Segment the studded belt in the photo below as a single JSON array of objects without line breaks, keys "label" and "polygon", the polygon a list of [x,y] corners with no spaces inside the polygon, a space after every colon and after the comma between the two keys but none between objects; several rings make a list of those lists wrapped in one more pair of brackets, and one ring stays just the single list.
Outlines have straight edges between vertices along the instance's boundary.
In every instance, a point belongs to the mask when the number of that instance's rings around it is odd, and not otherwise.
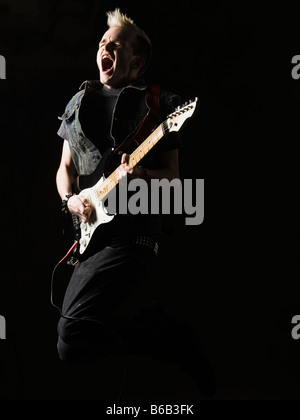
[{"label": "studded belt", "polygon": [[132,244],[146,247],[152,249],[155,253],[157,256],[158,252],[158,248],[159,248],[158,244],[155,240],[144,235],[140,235],[131,237],[123,236],[119,236],[113,237],[111,241],[110,240],[110,245],[128,244]]}]

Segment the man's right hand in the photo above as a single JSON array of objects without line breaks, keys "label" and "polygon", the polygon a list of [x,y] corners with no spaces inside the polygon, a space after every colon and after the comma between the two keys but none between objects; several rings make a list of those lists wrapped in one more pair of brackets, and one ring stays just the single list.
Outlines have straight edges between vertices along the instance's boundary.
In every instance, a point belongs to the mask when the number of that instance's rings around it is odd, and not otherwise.
[{"label": "man's right hand", "polygon": [[67,203],[69,211],[73,214],[81,218],[81,219],[83,223],[87,223],[88,222],[92,212],[92,208],[89,200],[83,196],[79,195],[73,195],[73,196],[69,198],[68,203]]}]

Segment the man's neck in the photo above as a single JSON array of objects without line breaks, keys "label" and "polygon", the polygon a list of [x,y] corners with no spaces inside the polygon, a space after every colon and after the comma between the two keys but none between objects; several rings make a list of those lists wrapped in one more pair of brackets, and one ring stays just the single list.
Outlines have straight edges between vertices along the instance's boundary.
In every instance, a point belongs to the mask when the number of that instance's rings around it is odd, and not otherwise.
[{"label": "man's neck", "polygon": [[106,84],[102,85],[107,88],[105,89],[114,90],[120,90],[125,88],[129,85],[133,84],[134,83],[139,79],[137,78],[133,78],[135,79],[128,79],[128,80],[123,82],[123,83],[118,84],[117,86],[113,86]]},{"label": "man's neck", "polygon": [[108,85],[103,85],[102,92],[104,94],[108,96],[118,96],[122,89],[122,88],[117,89],[110,87],[106,86]]}]

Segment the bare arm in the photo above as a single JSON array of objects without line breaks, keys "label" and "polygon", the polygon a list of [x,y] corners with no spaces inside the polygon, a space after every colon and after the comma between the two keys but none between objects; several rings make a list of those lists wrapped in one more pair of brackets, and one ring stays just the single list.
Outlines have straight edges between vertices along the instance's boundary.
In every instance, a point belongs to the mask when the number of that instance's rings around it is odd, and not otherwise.
[{"label": "bare arm", "polygon": [[[72,158],[68,142],[65,139],[63,147],[60,165],[58,171],[57,170],[56,183],[58,192],[62,200],[64,200],[66,196],[72,193],[73,187],[76,177],[76,170]],[[70,212],[76,215],[81,218],[84,223],[86,223],[91,213],[91,207],[89,201],[82,196],[78,195],[73,195],[68,201],[68,207]]]},{"label": "bare arm", "polygon": [[67,140],[64,140],[63,147],[60,165],[56,177],[56,183],[58,192],[62,200],[64,199],[66,195],[72,193],[72,187],[75,181],[75,174],[76,172]]}]

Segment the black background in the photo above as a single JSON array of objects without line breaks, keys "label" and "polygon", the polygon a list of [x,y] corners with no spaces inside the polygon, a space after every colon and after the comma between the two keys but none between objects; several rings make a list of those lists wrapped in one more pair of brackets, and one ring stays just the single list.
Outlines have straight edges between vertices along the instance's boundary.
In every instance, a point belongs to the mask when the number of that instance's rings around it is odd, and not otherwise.
[{"label": "black background", "polygon": [[[6,56],[7,80],[0,80],[1,162],[1,257],[0,312],[7,319],[7,340],[0,340],[0,399],[117,399],[123,378],[124,360],[121,356],[108,358],[96,365],[71,367],[62,365],[56,353],[56,325],[59,314],[50,306],[50,281],[52,269],[66,251],[62,235],[60,204],[55,185],[55,176],[59,163],[62,143],[56,134],[65,105],[84,80],[99,78],[95,59],[99,41],[106,29],[105,12],[118,6],[148,33],[153,42],[154,58],[146,78],[180,94],[184,102],[198,95],[200,102],[199,113],[181,130],[184,146],[180,156],[181,178],[205,179],[205,222],[199,226],[185,226],[183,217],[174,218],[175,231],[172,237],[163,239],[156,276],[132,300],[133,307],[143,306],[157,295],[177,318],[191,322],[199,332],[215,369],[218,385],[216,399],[298,399],[300,392],[300,344],[291,337],[291,318],[300,313],[299,265],[298,158],[297,154],[300,82],[291,78],[292,57],[300,53],[300,42],[294,5],[265,7],[249,2],[234,3],[203,0],[179,2],[91,1],[12,0],[0,2],[0,55]],[[192,380],[175,366],[156,362],[141,356],[129,359],[128,376],[124,393],[124,399],[201,399]],[[69,267],[62,267],[57,275],[62,291],[70,272]]]}]

